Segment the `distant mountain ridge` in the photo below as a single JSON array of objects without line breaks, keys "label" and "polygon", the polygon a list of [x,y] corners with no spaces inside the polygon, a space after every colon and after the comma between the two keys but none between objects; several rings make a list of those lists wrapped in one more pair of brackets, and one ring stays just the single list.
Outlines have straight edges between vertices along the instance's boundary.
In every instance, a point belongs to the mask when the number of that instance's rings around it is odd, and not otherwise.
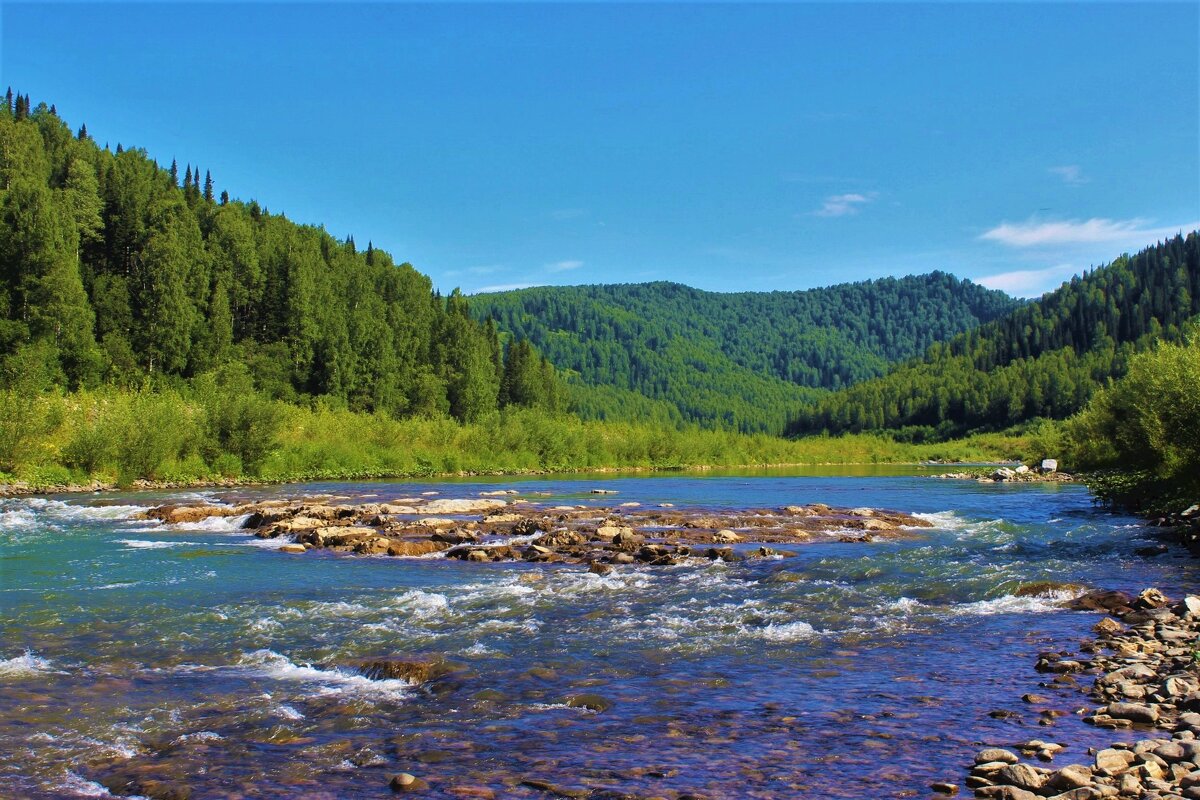
[{"label": "distant mountain ridge", "polygon": [[1055,291],[1000,318],[930,348],[923,358],[895,366],[888,374],[823,397],[814,404],[799,404],[790,428],[791,434],[836,433],[870,430],[889,430],[914,439],[943,438],[976,430],[997,429],[1039,417],[1062,419],[1080,410],[1099,387],[1124,374],[1129,357],[1161,340],[1177,341],[1200,312],[1200,231],[1163,241],[1077,277]]},{"label": "distant mountain ridge", "polygon": [[891,363],[920,355],[933,344],[998,318],[1022,304],[1019,300],[940,271],[923,275],[880,279],[800,291],[716,293],[668,282],[533,288],[472,296],[471,311],[478,320],[494,319],[500,332],[528,339],[560,369],[575,375],[577,408],[583,416],[603,418],[650,417],[751,431],[780,432],[798,403],[811,402],[824,390],[835,389],[884,374]]}]

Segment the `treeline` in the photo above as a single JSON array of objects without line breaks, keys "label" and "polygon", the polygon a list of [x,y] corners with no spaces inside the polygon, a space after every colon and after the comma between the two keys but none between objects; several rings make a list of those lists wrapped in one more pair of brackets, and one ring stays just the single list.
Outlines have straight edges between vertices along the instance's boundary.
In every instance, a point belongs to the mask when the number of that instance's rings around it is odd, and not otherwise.
[{"label": "treeline", "polygon": [[996,430],[1036,417],[1062,419],[1081,409],[1097,389],[1126,371],[1130,357],[1158,340],[1179,341],[1184,325],[1200,312],[1200,237],[1194,232],[1180,235],[1071,280],[1056,291],[993,322],[929,348],[924,358],[897,366],[885,376],[858,384],[798,409],[788,431],[795,435],[891,429],[904,439],[946,438],[974,430]]},{"label": "treeline", "polygon": [[511,404],[561,411],[568,397],[551,365],[526,342],[509,341],[506,349],[494,326],[474,320],[461,293],[440,297],[427,277],[370,244],[360,251],[351,237],[341,242],[321,228],[297,224],[256,204],[216,194],[211,172],[191,165],[162,167],[138,149],[99,147],[83,126],[74,134],[53,108],[10,92],[0,110],[0,384],[33,392],[54,388],[174,386],[232,363],[242,364],[265,395],[295,403],[321,397],[355,410],[400,416],[447,415],[470,422]]},{"label": "treeline", "polygon": [[798,292],[712,293],[672,283],[534,288],[472,297],[472,312],[480,319],[494,319],[501,330],[536,343],[559,368],[576,374],[581,387],[604,387],[602,391],[579,391],[579,412],[598,418],[618,418],[633,408],[624,393],[632,390],[660,404],[637,412],[661,415],[663,407],[677,410],[680,419],[713,427],[779,432],[797,403],[811,400],[817,393],[805,389],[835,389],[884,373],[891,362],[923,353],[931,344],[999,317],[1019,304],[1010,297],[940,272],[926,275],[884,279]]}]

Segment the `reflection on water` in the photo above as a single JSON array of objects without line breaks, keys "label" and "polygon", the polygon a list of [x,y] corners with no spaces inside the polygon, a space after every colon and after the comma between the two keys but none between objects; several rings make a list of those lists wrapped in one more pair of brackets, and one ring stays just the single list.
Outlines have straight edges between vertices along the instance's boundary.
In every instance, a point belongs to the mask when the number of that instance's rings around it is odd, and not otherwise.
[{"label": "reflection on water", "polygon": [[[1176,593],[1196,577],[1185,559],[1143,560],[1132,555],[1147,533],[1135,521],[1095,511],[1082,487],[1055,484],[1011,486],[930,480],[911,468],[872,467],[856,478],[841,467],[699,475],[577,476],[419,484],[328,484],[188,494],[215,501],[312,493],[376,502],[430,492],[462,498],[504,486],[545,504],[615,502],[589,493],[602,479],[619,501],[702,507],[767,507],[811,502],[920,512],[937,526],[911,541],[796,545],[794,558],[625,568],[602,578],[577,567],[311,554],[295,559],[240,531],[238,517],[170,527],[130,519],[138,510],[175,494],[0,500],[0,753],[0,783],[20,797],[104,796],[117,775],[190,786],[195,797],[385,797],[390,775],[406,770],[430,782],[433,797],[485,786],[501,797],[546,796],[520,781],[535,778],[570,788],[610,789],[628,796],[781,797],[898,797],[924,794],[930,781],[956,777],[975,743],[1054,737],[1076,756],[1099,735],[1068,715],[1046,729],[1019,696],[1036,688],[1033,654],[1083,636],[1095,617],[1062,611],[1059,602],[1077,589],[1029,598],[1014,594],[1022,582],[1045,581],[1137,590],[1152,584]],[[367,680],[353,666],[357,659],[397,654],[450,660],[455,668],[428,684]],[[567,703],[578,695],[595,695],[610,707],[599,712]],[[1079,695],[1051,693],[1053,707],[1073,710]],[[1017,713],[1016,720],[990,717],[997,708]]]}]

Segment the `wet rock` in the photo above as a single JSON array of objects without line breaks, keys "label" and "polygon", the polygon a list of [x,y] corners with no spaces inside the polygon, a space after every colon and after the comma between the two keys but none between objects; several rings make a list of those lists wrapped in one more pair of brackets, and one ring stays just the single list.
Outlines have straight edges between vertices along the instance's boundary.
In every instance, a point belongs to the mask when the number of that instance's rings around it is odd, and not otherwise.
[{"label": "wet rock", "polygon": [[279,552],[285,553],[298,554],[304,553],[308,550],[304,545],[292,543],[283,545],[279,548]]},{"label": "wet rock", "polygon": [[350,665],[365,677],[374,680],[402,680],[415,685],[429,682],[450,674],[466,671],[465,665],[443,659],[417,659],[401,656],[388,656],[357,661]]},{"label": "wet rock", "polygon": [[725,547],[721,548],[709,548],[705,553],[706,557],[711,560],[720,560],[728,562],[737,560],[737,557],[732,548]]},{"label": "wet rock", "polygon": [[565,701],[565,704],[570,707],[577,708],[585,708],[600,713],[606,711],[612,707],[612,702],[600,695],[588,693],[569,696]]},{"label": "wet rock", "polygon": [[955,784],[947,782],[935,782],[930,785],[930,789],[935,793],[949,795],[956,795],[960,788]]},{"label": "wet rock", "polygon": [[589,565],[589,572],[596,574],[602,577],[610,574],[614,571],[611,565],[600,562],[594,562]]},{"label": "wet rock", "polygon": [[734,543],[738,543],[742,541],[742,537],[733,531],[726,529],[725,530],[721,530],[714,534],[713,538],[714,542],[730,544]]},{"label": "wet rock", "polygon": [[423,556],[442,551],[447,549],[448,545],[442,542],[434,541],[405,541],[393,539],[389,541],[386,551],[389,556],[412,557]]},{"label": "wet rock", "polygon": [[1112,636],[1122,632],[1125,628],[1120,622],[1110,617],[1106,617],[1093,625],[1093,630],[1098,634],[1104,636]]},{"label": "wet rock", "polygon": [[541,791],[556,797],[573,798],[587,798],[592,796],[592,791],[588,789],[574,789],[560,786],[549,781],[535,778],[526,778],[521,781],[520,785]]},{"label": "wet rock", "polygon": [[447,531],[440,531],[433,533],[430,537],[431,541],[445,543],[449,545],[456,545],[466,543],[473,543],[479,541],[479,536],[476,534],[463,528],[457,528]]},{"label": "wet rock", "polygon": [[225,517],[239,515],[239,511],[236,507],[209,505],[165,505],[148,510],[134,518],[155,519],[167,524],[196,523],[212,517]]},{"label": "wet rock", "polygon": [[1151,725],[1157,722],[1159,715],[1157,709],[1152,706],[1133,703],[1117,702],[1109,705],[1106,710],[1107,715],[1115,719],[1125,719],[1137,723]]},{"label": "wet rock", "polygon": [[1068,603],[1068,607],[1075,610],[1113,612],[1120,616],[1131,608],[1133,598],[1125,592],[1108,590],[1094,590],[1078,597]]},{"label": "wet rock", "polygon": [[582,534],[574,531],[564,530],[548,533],[534,540],[533,544],[539,546],[547,548],[557,548],[583,545],[587,543],[587,538]]},{"label": "wet rock", "polygon": [[615,547],[626,552],[634,551],[642,547],[645,543],[645,536],[635,533],[630,529],[625,529],[614,536],[612,542]]},{"label": "wet rock", "polygon": [[524,518],[517,522],[512,529],[512,534],[518,536],[526,536],[533,535],[541,531],[549,531],[551,527],[550,521],[545,519]]},{"label": "wet rock", "polygon": [[409,773],[399,773],[391,778],[389,785],[392,791],[396,793],[421,791],[429,788],[428,783],[421,779]]}]

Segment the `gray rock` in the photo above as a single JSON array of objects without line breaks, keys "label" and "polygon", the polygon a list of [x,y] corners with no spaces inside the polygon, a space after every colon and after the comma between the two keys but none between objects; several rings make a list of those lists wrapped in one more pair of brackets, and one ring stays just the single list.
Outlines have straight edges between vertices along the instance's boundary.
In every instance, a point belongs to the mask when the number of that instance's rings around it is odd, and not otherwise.
[{"label": "gray rock", "polygon": [[1035,792],[1041,788],[1046,781],[1046,777],[1029,764],[1018,763],[1008,765],[997,772],[993,778],[997,783],[1017,787],[1028,791]]},{"label": "gray rock", "polygon": [[1001,748],[989,748],[979,752],[975,757],[975,761],[976,765],[984,764],[990,762],[1002,762],[1005,764],[1015,764],[1019,762],[1019,757],[1011,751]]},{"label": "gray rock", "polygon": [[1118,750],[1110,748],[1099,751],[1095,757],[1095,771],[1108,776],[1114,776],[1122,774],[1130,769],[1134,760],[1134,756],[1132,752],[1125,750]]},{"label": "gray rock", "polygon": [[1108,705],[1106,714],[1115,719],[1126,719],[1136,723],[1152,725],[1158,721],[1159,717],[1158,711],[1154,706],[1136,703],[1115,702]]}]

